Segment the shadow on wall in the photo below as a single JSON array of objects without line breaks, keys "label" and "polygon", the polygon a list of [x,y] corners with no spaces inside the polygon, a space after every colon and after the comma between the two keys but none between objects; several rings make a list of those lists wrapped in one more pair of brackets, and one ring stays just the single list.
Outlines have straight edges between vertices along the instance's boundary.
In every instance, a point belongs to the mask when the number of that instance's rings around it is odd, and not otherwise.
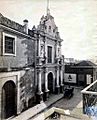
[{"label": "shadow on wall", "polygon": [[29,108],[30,107],[34,106],[36,102],[35,94],[36,92],[36,87],[38,86],[35,86],[34,71],[35,70],[31,69],[27,71],[26,71],[24,75],[21,77],[20,82],[20,95],[21,107],[21,111],[23,111]]},{"label": "shadow on wall", "polygon": [[35,41],[30,39],[25,39],[27,40],[23,40],[22,43],[23,44],[27,45],[26,50],[27,51],[23,54],[27,55],[27,66],[34,67],[35,65]]}]

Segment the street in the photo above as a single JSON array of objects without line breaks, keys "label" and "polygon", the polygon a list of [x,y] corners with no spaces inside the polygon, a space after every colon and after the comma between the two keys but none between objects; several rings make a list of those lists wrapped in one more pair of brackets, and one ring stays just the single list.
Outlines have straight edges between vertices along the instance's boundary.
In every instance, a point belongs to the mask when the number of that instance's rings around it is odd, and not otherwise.
[{"label": "street", "polygon": [[[65,116],[67,115],[61,115],[61,120],[90,120],[92,119],[88,116],[83,114],[82,111],[82,101],[81,90],[83,89],[75,87],[74,89],[74,93],[73,97],[69,99],[63,98],[51,106],[49,109],[53,107],[59,108],[69,111],[70,115]],[[42,117],[44,112],[39,115],[38,114],[38,118]],[[37,116],[35,120],[39,120],[37,118]],[[48,111],[47,109],[46,111]]]}]

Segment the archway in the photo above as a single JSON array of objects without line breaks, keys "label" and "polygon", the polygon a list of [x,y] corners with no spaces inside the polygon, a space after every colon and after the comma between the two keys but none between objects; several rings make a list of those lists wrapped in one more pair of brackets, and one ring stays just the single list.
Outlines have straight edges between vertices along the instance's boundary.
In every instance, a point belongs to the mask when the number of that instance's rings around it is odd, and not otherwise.
[{"label": "archway", "polygon": [[13,81],[9,80],[11,81],[7,81],[4,85],[2,89],[2,117],[4,118],[8,118],[16,114],[16,87]]},{"label": "archway", "polygon": [[50,91],[50,93],[53,93],[53,75],[51,71],[48,75],[48,88]]}]

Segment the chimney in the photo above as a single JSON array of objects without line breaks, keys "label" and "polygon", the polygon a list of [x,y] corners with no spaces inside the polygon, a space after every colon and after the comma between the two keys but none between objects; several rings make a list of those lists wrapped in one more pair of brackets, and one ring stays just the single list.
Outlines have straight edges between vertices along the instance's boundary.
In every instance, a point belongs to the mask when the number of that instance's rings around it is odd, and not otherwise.
[{"label": "chimney", "polygon": [[28,20],[26,19],[23,21],[24,25],[24,32],[28,34]]}]

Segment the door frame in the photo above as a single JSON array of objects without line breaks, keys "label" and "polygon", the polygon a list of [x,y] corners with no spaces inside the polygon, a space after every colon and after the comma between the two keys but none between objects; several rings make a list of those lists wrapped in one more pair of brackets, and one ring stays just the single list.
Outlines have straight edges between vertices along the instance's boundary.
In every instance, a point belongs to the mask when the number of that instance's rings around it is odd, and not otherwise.
[{"label": "door frame", "polygon": [[[2,105],[1,105],[2,107],[1,110],[2,108],[1,113],[2,116],[1,117],[5,119],[5,118],[9,118],[17,114],[17,96],[16,85],[13,80],[9,80],[5,82],[2,88],[2,95],[1,99],[2,101]],[[5,108],[6,103],[4,102],[6,102],[5,98],[6,100],[5,92],[5,88],[4,88],[7,83],[11,83],[13,85],[14,91],[13,96],[14,94],[14,114],[12,116],[8,117],[6,117]]]}]

